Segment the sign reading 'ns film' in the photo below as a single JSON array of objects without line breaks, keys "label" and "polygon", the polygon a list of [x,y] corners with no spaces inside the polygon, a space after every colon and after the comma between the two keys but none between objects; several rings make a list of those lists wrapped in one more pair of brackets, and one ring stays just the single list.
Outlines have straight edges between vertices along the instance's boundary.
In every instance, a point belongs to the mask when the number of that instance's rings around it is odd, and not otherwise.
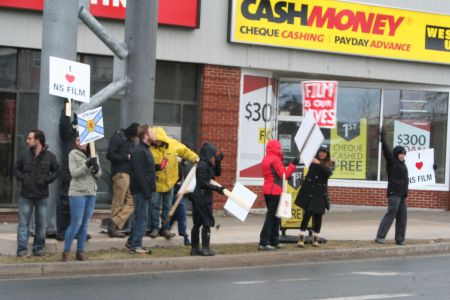
[{"label": "sign reading 'ns film'", "polygon": [[419,61],[450,64],[450,16],[446,15],[429,13],[343,1],[330,0],[324,1],[300,0],[231,0],[230,37],[231,42],[281,47],[364,56],[388,58],[398,60]]},{"label": "sign reading 'ns film'", "polygon": [[50,56],[49,94],[88,103],[90,100],[90,65]]}]

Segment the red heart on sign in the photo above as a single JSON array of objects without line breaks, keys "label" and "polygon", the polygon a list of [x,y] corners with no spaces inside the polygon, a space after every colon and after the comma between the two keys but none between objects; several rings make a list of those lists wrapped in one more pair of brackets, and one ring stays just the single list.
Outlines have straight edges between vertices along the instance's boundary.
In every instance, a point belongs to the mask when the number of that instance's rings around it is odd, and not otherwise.
[{"label": "red heart on sign", "polygon": [[415,164],[416,168],[420,170],[423,166],[423,162],[418,162]]},{"label": "red heart on sign", "polygon": [[75,80],[75,76],[74,75],[66,74],[65,77],[68,82],[71,83]]}]

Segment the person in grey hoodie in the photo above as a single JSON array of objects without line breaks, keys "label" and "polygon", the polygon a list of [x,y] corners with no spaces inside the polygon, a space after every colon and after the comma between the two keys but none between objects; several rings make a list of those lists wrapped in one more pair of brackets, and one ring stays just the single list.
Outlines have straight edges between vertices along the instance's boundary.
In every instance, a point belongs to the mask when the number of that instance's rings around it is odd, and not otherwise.
[{"label": "person in grey hoodie", "polygon": [[69,168],[72,178],[70,183],[69,192],[70,216],[71,222],[65,233],[65,238],[64,251],[62,255],[62,260],[67,262],[70,258],[70,251],[74,239],[77,238],[77,245],[76,260],[82,261],[86,260],[84,253],[85,244],[89,223],[94,211],[96,199],[96,189],[97,191],[96,181],[101,175],[100,167],[96,157],[89,158],[89,154],[86,145],[81,145],[79,136],[75,142],[75,148],[69,154]]}]

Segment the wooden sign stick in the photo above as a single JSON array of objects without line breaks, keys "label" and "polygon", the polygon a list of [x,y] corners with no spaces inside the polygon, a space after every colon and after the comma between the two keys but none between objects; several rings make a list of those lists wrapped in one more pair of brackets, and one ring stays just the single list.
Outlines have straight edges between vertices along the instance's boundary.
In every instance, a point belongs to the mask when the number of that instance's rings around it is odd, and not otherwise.
[{"label": "wooden sign stick", "polygon": [[89,144],[90,152],[90,156],[93,157],[97,156],[96,153],[95,142],[90,142]]},{"label": "wooden sign stick", "polygon": [[[223,191],[226,196],[232,199],[237,203],[244,209],[248,211],[250,211],[251,207],[250,205],[227,189],[224,189]],[[217,186],[221,187],[223,186],[213,180],[210,180],[210,183]]]},{"label": "wooden sign stick", "polygon": [[65,115],[69,117],[71,116],[72,112],[72,101],[69,97],[67,100],[69,101],[65,104]]}]

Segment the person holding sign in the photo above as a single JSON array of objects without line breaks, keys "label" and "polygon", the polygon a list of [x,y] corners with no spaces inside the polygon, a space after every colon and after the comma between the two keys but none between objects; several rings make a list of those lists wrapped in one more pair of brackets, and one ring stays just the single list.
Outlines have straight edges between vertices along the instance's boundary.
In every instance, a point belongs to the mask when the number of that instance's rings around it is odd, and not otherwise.
[{"label": "person holding sign", "polygon": [[396,220],[395,235],[395,241],[397,245],[404,245],[405,241],[407,218],[407,201],[409,180],[408,171],[405,161],[406,149],[402,146],[397,146],[391,151],[386,142],[384,129],[382,128],[380,132],[380,138],[382,149],[386,162],[386,169],[388,177],[388,186],[387,190],[388,204],[388,210],[387,212],[381,221],[375,240],[376,243],[383,244],[385,243],[385,238],[394,220]]},{"label": "person holding sign", "polygon": [[64,251],[62,255],[62,261],[67,262],[70,258],[70,251],[74,239],[77,238],[77,245],[76,260],[81,261],[87,260],[84,254],[84,248],[88,230],[89,223],[94,211],[96,199],[96,189],[97,191],[96,181],[101,175],[100,167],[98,163],[97,157],[89,157],[89,151],[87,148],[87,144],[81,145],[79,136],[75,141],[75,148],[69,154],[69,169],[71,176],[69,191],[70,219],[70,224],[66,231],[65,236]]},{"label": "person holding sign", "polygon": [[262,162],[262,171],[264,179],[263,190],[267,211],[264,224],[260,234],[260,240],[258,250],[274,250],[280,247],[278,238],[279,238],[280,219],[276,217],[276,213],[277,209],[283,189],[282,187],[283,175],[287,179],[292,175],[295,170],[295,163],[298,163],[298,159],[294,159],[285,169],[283,162],[283,154],[281,150],[281,143],[277,140],[271,140],[267,143],[266,154]]},{"label": "person holding sign", "polygon": [[319,247],[319,236],[322,224],[322,218],[325,213],[325,210],[330,208],[330,206],[327,189],[329,177],[332,175],[334,167],[334,162],[331,160],[329,151],[327,145],[322,145],[317,153],[310,166],[307,174],[295,201],[295,204],[303,209],[304,211],[300,228],[300,232],[298,240],[298,247],[304,248],[304,241],[307,231],[307,227],[310,220],[312,217],[313,229],[313,246]]},{"label": "person holding sign", "polygon": [[[192,196],[193,206],[192,219],[193,217],[193,225],[191,233],[191,241],[192,247],[190,255],[193,256],[213,256],[216,254],[210,248],[210,227],[215,226],[215,220],[213,215],[212,206],[213,199],[212,196],[212,190],[222,194],[224,193],[224,187],[216,185],[210,183],[210,181],[221,175],[221,162],[224,156],[223,153],[217,154],[217,149],[211,144],[205,142],[200,150],[200,159],[196,171],[196,186]],[[200,240],[199,236],[201,225],[202,227],[202,249],[199,248],[199,244]]]}]

